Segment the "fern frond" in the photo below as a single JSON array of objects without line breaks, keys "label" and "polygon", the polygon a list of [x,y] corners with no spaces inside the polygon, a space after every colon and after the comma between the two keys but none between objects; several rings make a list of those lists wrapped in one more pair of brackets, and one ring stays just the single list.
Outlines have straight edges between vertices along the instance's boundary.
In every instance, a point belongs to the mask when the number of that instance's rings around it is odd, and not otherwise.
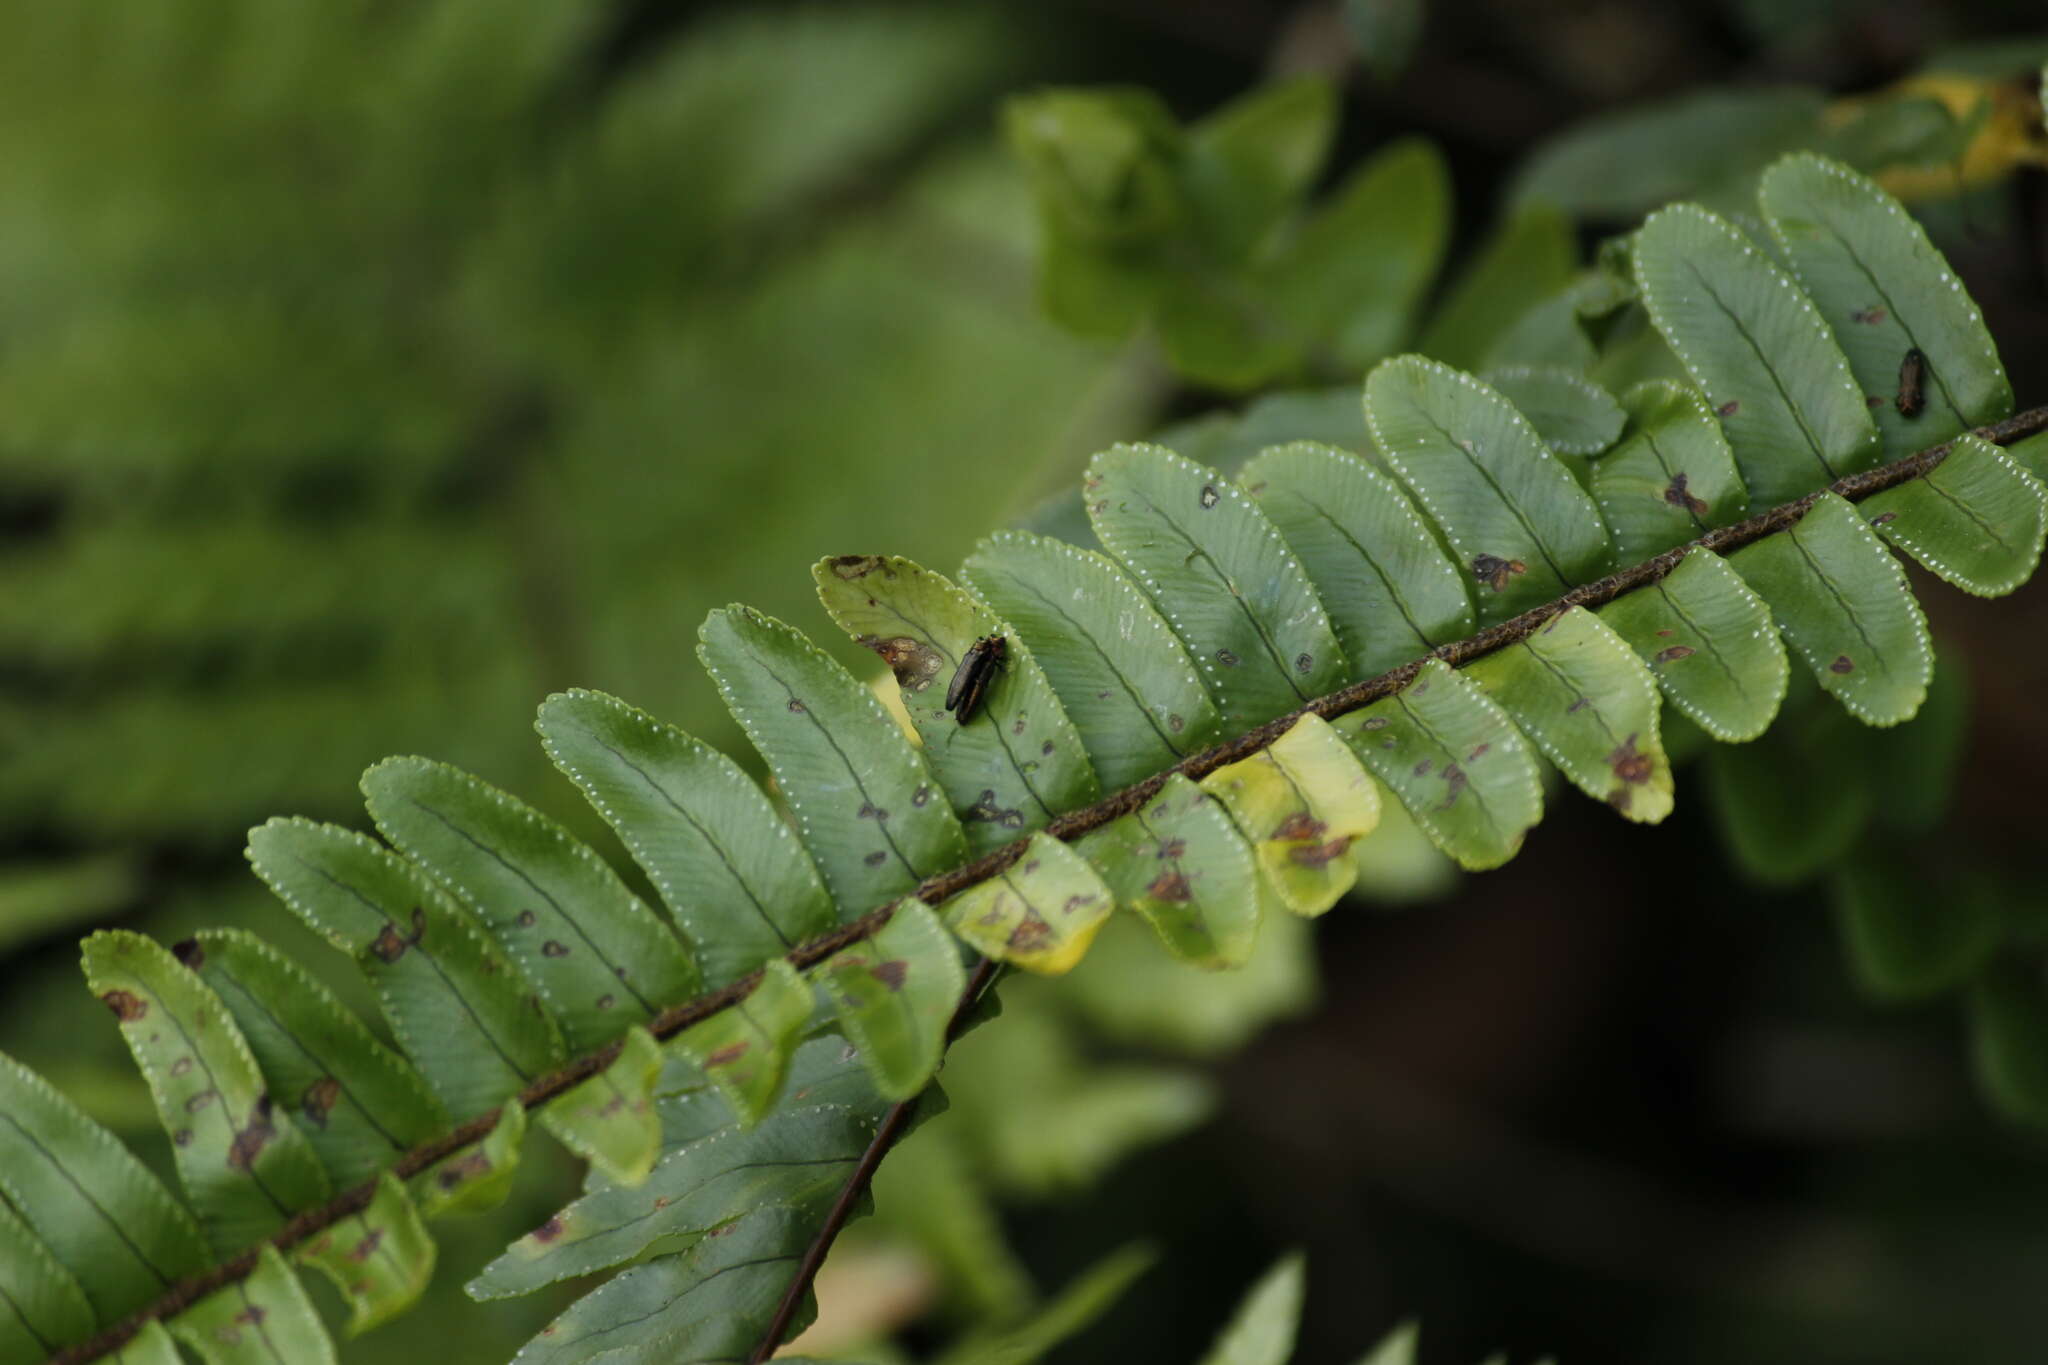
[{"label": "fern frond", "polygon": [[[1999,445],[2048,429],[2048,407],[2016,415],[1975,310],[1907,218],[1840,167],[1796,157],[1766,175],[1765,211],[1810,294],[1731,223],[1690,207],[1660,213],[1633,243],[1635,288],[1697,385],[1636,389],[1611,413],[1576,382],[1524,387],[1556,401],[1542,431],[1494,386],[1431,360],[1388,360],[1364,385],[1374,457],[1303,443],[1262,453],[1238,480],[1160,447],[1118,446],[1090,465],[1083,498],[1106,557],[1012,532],[978,550],[959,584],[900,558],[835,557],[816,569],[826,610],[892,668],[909,724],[796,629],[739,606],[713,613],[699,636],[702,662],[769,769],[790,820],[728,760],[621,702],[584,692],[550,698],[538,724],[551,756],[620,835],[685,935],[564,829],[456,769],[412,758],[371,768],[363,788],[385,842],[310,821],[274,821],[251,833],[250,860],[286,903],[365,970],[406,1056],[398,1059],[267,951],[234,936],[203,936],[172,954],[130,934],[88,940],[88,975],[116,1015],[173,1135],[196,1222],[96,1128],[15,1067],[0,1069],[0,1113],[32,1114],[41,1137],[1,1170],[0,1271],[36,1293],[12,1327],[64,1365],[99,1357],[161,1322],[223,1361],[240,1307],[255,1304],[313,1342],[282,1252],[340,1277],[361,1324],[387,1317],[424,1280],[432,1254],[417,1219],[502,1198],[530,1112],[594,1167],[586,1195],[512,1248],[471,1287],[482,1298],[626,1266],[526,1347],[522,1361],[764,1359],[804,1316],[811,1275],[894,1141],[939,1104],[930,1079],[1001,963],[1054,974],[1074,965],[1117,906],[1142,916],[1174,955],[1207,968],[1242,964],[1264,917],[1322,915],[1346,895],[1387,800],[1467,868],[1507,861],[1542,814],[1544,764],[1630,820],[1661,820],[1675,797],[1659,721],[1664,698],[1725,740],[1760,734],[1777,712],[1791,668],[1781,634],[1820,687],[1866,724],[1896,725],[1922,705],[1933,661],[1923,619],[1886,540],[1973,590],[2003,591],[2032,573],[2048,528],[2048,492]],[[1845,252],[1885,286],[1884,315],[1942,379],[1944,398],[1912,416],[1913,454],[1869,410],[1889,396],[1878,350],[1836,341],[1870,312],[1841,269]],[[937,705],[971,647],[994,634],[1007,646],[977,713]],[[352,1221],[385,1262],[356,1282],[334,1256]],[[131,1219],[154,1237],[148,1258],[114,1256],[107,1238]],[[86,1183],[111,1202],[83,1212],[65,1189]]]}]

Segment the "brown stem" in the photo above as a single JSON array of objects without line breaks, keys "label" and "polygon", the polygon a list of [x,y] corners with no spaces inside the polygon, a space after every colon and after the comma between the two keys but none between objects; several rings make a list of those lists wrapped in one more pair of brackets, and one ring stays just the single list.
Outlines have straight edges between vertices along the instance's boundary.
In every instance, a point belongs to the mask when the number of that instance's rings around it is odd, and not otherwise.
[{"label": "brown stem", "polygon": [[[891,1107],[841,1190],[817,1233],[813,1236],[762,1337],[749,1359],[748,1365],[761,1365],[772,1357],[787,1334],[791,1322],[830,1249],[862,1195],[866,1192],[883,1158],[904,1133],[924,1092],[920,1094]],[[998,965],[993,959],[982,958],[971,975],[951,1017],[944,1042],[949,1045],[957,1037],[974,1005],[997,973]]]},{"label": "brown stem", "polygon": [[[1825,488],[1694,540],[1436,650],[1430,656],[1455,667],[1526,638],[1560,612],[1574,606],[1598,606],[1668,575],[1695,546],[1723,554],[1793,526],[1826,491],[1855,502],[1927,473],[1949,454],[1952,440],[1876,468],[1839,479]],[[1425,657],[1337,690],[1080,809],[1053,818],[1044,831],[1061,840],[1073,840],[1141,807],[1176,773],[1195,779],[1264,750],[1308,712],[1327,719],[1356,710],[1402,690],[1427,661]],[[247,1277],[257,1265],[259,1246],[170,1287],[159,1299],[100,1333],[51,1357],[45,1365],[82,1365],[122,1346],[148,1321],[171,1317],[211,1293]],[[1019,839],[917,885],[915,898],[933,906],[1005,870],[1021,856],[1029,839]],[[267,1241],[282,1252],[368,1206],[378,1184],[374,1178],[292,1219]],[[664,1010],[647,1025],[657,1039],[665,1040],[746,997],[762,976],[759,969],[726,986]],[[893,914],[894,904],[880,907],[785,954],[792,966],[804,970],[879,932]],[[402,1180],[490,1133],[501,1112],[495,1108],[406,1153],[390,1170]],[[535,1109],[610,1065],[623,1044],[616,1041],[530,1084],[515,1098],[525,1109]],[[2001,445],[2048,430],[2048,407],[2042,405],[1976,430],[1974,434]]]}]

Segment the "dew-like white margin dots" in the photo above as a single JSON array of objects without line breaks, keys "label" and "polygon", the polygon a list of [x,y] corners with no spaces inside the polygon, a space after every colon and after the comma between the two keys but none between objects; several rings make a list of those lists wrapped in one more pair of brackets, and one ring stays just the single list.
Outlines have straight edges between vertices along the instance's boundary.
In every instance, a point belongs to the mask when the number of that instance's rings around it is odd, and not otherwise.
[{"label": "dew-like white margin dots", "polygon": [[[1781,616],[1778,621],[1781,634],[1808,664],[1820,685],[1865,724],[1884,729],[1911,719],[1924,701],[1933,670],[1932,645],[1926,618],[1898,559],[1883,544],[1855,507],[1832,492],[1824,493],[1800,521],[1779,535],[1795,537],[1810,527],[1816,514],[1829,507],[1829,517],[1844,524],[1851,540],[1868,552],[1871,579],[1885,574],[1903,600],[1912,637],[1909,660],[1884,660],[1888,674],[1903,679],[1917,672],[1917,681],[1911,701],[1899,714],[1879,714],[1862,698],[1861,690],[1830,670],[1825,651],[1802,639],[1796,628]],[[1864,675],[1861,670],[1848,678],[1857,679]]]},{"label": "dew-like white margin dots", "polygon": [[[1216,471],[1154,444],[1121,444],[1094,456],[1088,468],[1087,481],[1110,493],[1112,503],[1120,486],[1143,488],[1166,499],[1196,488],[1214,488],[1218,500],[1209,510],[1224,513],[1214,534],[1203,536],[1208,524],[1197,518],[1185,528],[1230,581],[1253,584],[1254,597],[1240,599],[1262,622],[1287,659],[1305,651],[1313,656],[1313,671],[1299,684],[1290,670],[1282,678],[1291,693],[1315,697],[1340,684],[1349,671],[1342,647],[1304,568],[1271,522],[1239,486]],[[1272,718],[1256,706],[1249,709],[1241,688],[1230,686],[1212,654],[1218,642],[1199,640],[1200,630],[1182,617],[1177,604],[1211,605],[1214,594],[1169,594],[1143,561],[1151,546],[1139,532],[1151,514],[1124,508],[1096,510],[1103,499],[1090,499],[1087,509],[1097,536],[1138,582],[1190,649],[1232,725],[1251,725]],[[1245,561],[1243,534],[1248,527],[1270,562]],[[1259,676],[1248,668],[1245,677]]]},{"label": "dew-like white margin dots", "polygon": [[[1026,531],[1001,531],[984,539],[964,565],[961,576],[981,599],[988,596],[985,585],[977,581],[976,564],[1028,583],[1045,598],[1057,599],[1067,592],[1105,591],[1119,600],[1118,615],[1128,611],[1128,619],[1147,639],[1106,642],[1089,632],[1090,643],[1108,659],[1143,652],[1146,671],[1170,670],[1181,684],[1179,692],[1141,700],[1163,725],[1175,713],[1183,718],[1182,734],[1191,751],[1215,740],[1221,729],[1221,716],[1184,643],[1120,566],[1108,556]],[[1071,585],[1053,580],[1064,568],[1076,575]],[[1085,622],[1075,613],[1076,623],[1085,629]]]},{"label": "dew-like white margin dots", "polygon": [[[1840,163],[1811,152],[1790,153],[1767,169],[1760,181],[1759,200],[1773,233],[1805,284],[1808,272],[1799,268],[1800,259],[1781,220],[1787,216],[1772,209],[1775,189],[1799,173],[1818,173],[1835,182],[1836,187],[1858,202],[1845,215],[1829,212],[1836,207],[1813,195],[1808,221],[1830,232],[1843,253],[1861,265],[1865,252],[1856,250],[1857,227],[1876,228],[1876,252],[1904,252],[1916,277],[1903,282],[1909,285],[1931,284],[1947,291],[1927,296],[1917,293],[1903,295],[1917,318],[1930,313],[1933,327],[1913,327],[1897,316],[1900,294],[1887,289],[1893,305],[1888,322],[1910,339],[1924,330],[1930,343],[1936,333],[1965,335],[1983,367],[1979,373],[1990,381],[1969,411],[1958,413],[1965,426],[1980,426],[1998,421],[2013,412],[2014,400],[2009,381],[1981,311],[1918,221],[1892,196],[1865,176]],[[1955,311],[1946,319],[1937,315],[1948,307]]]},{"label": "dew-like white margin dots", "polygon": [[[366,771],[359,785],[365,796],[374,801],[369,785],[372,774],[389,769],[404,769],[453,782],[471,796],[480,797],[533,836],[537,835],[588,873],[610,903],[597,907],[587,924],[565,911],[536,906],[570,924],[580,938],[607,940],[605,947],[591,946],[599,961],[614,967],[627,964],[611,959],[623,950],[673,953],[669,963],[636,960],[634,983],[645,994],[664,996],[694,992],[698,984],[696,967],[670,929],[622,881],[613,867],[555,822],[511,795],[452,765],[415,755],[383,759]],[[562,971],[539,950],[545,935],[513,935],[500,932],[478,889],[458,882],[450,872],[426,862],[416,848],[372,812],[376,827],[388,842],[420,866],[468,908],[545,993],[551,978],[565,987],[585,985],[589,972],[581,963]],[[593,1019],[610,1018],[590,1003],[575,1007],[576,1016]],[[671,974],[680,967],[688,979],[637,975],[642,966]],[[627,940],[639,938],[638,948]]]},{"label": "dew-like white margin dots", "polygon": [[[283,827],[355,844],[411,884],[422,904],[433,902],[445,926],[470,940],[479,961],[498,961],[505,975],[499,979],[540,999],[544,1007],[543,1022],[554,1045],[548,1051],[556,1062],[567,1057],[554,1011],[544,987],[530,979],[518,962],[501,956],[494,941],[425,873],[375,840],[359,832],[301,817],[272,817],[263,827]],[[368,953],[376,935],[355,938],[322,916],[316,907],[273,878],[252,848],[244,852],[259,878],[305,923],[333,943],[337,949],[359,961]],[[427,1066],[423,1059],[440,1054],[409,1033],[404,1024],[405,1013],[389,985],[390,973],[374,970],[366,962],[363,973],[380,999],[385,1017],[403,1051],[427,1074],[429,1086],[434,1086],[432,1073],[440,1068]],[[410,949],[438,957],[432,945],[420,944]],[[387,923],[400,923],[384,906],[377,907]],[[501,1100],[517,1090],[516,1084],[507,1086]],[[517,1078],[525,1080],[513,1064],[507,1064]],[[478,1032],[489,1033],[480,1019]],[[458,1121],[473,1116],[458,1113]]]},{"label": "dew-like white margin dots", "polygon": [[[1904,517],[1872,528],[1885,540],[1903,550],[1937,576],[1966,593],[1983,597],[1997,597],[2010,592],[2031,578],[2041,559],[2041,546],[2037,540],[2024,564],[2005,578],[1988,581],[1970,576],[1957,569],[1949,558],[1919,535],[1913,521]],[[2030,492],[2048,515],[2048,491],[2001,448],[1967,434],[1957,438],[1957,445],[1948,458],[1930,472],[1899,486],[1910,489],[1915,482],[1936,479],[1963,450],[1993,459],[1999,471],[2013,478],[2025,495]]]},{"label": "dew-like white margin dots", "polygon": [[[1762,289],[1771,303],[1791,306],[1804,323],[1811,354],[1799,358],[1804,367],[1820,366],[1846,399],[1844,413],[1854,410],[1855,439],[1839,449],[1817,449],[1804,434],[1811,426],[1827,428],[1826,414],[1814,414],[1805,426],[1788,405],[1758,385],[1757,392],[1722,396],[1744,405],[1735,416],[1750,419],[1774,405],[1784,416],[1773,423],[1786,446],[1812,450],[1838,477],[1868,465],[1881,455],[1881,439],[1847,360],[1812,301],[1777,264],[1762,254],[1731,222],[1697,205],[1680,203],[1651,213],[1638,231],[1634,259],[1639,291],[1653,324],[1712,403],[1715,396],[1709,372],[1693,345],[1712,346],[1714,338],[1697,336],[1673,314],[1677,306],[1693,302],[1682,293],[1667,293],[1656,266],[1667,252],[1675,258],[1693,253],[1699,244],[1733,250],[1752,279],[1729,281]],[[1731,441],[1746,479],[1755,489],[1757,470],[1783,463],[1777,452]],[[1749,331],[1764,311],[1762,303],[1736,322]],[[1768,372],[1777,359],[1756,354],[1751,343],[1753,361]],[[1703,239],[1697,246],[1674,238],[1690,228]],[[1762,490],[1771,499],[1784,491],[1775,487]],[[1800,471],[1801,482],[1818,483]],[[1737,426],[1752,429],[1746,419]],[[1742,464],[1744,455],[1756,463]]]},{"label": "dew-like white margin dots", "polygon": [[[955,665],[977,638],[1000,632],[1011,642],[1005,661],[1011,707],[986,725],[964,726],[933,702],[952,673],[940,675],[926,694],[897,689],[925,741],[925,756],[957,812],[973,806],[983,790],[994,790],[1001,805],[1026,812],[1024,829],[1043,826],[1033,807],[1056,814],[1097,800],[1101,787],[1080,737],[1023,638],[983,602],[942,575],[901,556],[879,556],[882,571],[856,580],[839,580],[825,560],[813,569],[819,598],[827,613],[849,636],[903,634],[935,649]],[[1021,831],[990,825],[984,832],[993,846],[1008,842]],[[1024,754],[1014,748],[1012,726],[1019,712],[1027,718]],[[1042,755],[1043,728],[1050,728],[1054,754]]]},{"label": "dew-like white margin dots", "polygon": [[[790,756],[761,723],[757,710],[762,700],[715,663],[707,632],[721,617],[727,622],[738,647],[757,663],[756,645],[775,648],[804,672],[806,684],[818,686],[849,721],[866,722],[876,734],[864,748],[871,758],[887,758],[903,785],[901,806],[909,813],[894,828],[916,832],[925,847],[907,851],[920,865],[911,868],[913,877],[925,876],[966,860],[965,836],[951,810],[929,802],[922,808],[911,807],[908,795],[920,785],[939,786],[919,748],[910,743],[876,697],[797,629],[739,603],[711,613],[699,632],[698,657],[733,716],[770,769],[798,825],[800,840],[813,854],[845,922],[894,897],[886,894],[873,902],[846,878],[846,871],[824,854],[809,811],[814,802],[828,802],[833,794],[812,793],[791,767]],[[835,819],[832,825],[833,843],[843,843],[848,826]],[[910,890],[907,882],[897,892]]]},{"label": "dew-like white margin dots", "polygon": [[[746,804],[757,830],[778,847],[770,858],[798,866],[803,880],[827,913],[825,920],[798,926],[797,936],[820,933],[830,927],[830,899],[811,856],[756,783],[726,753],[610,695],[580,688],[552,695],[601,706],[639,729],[649,741],[678,746],[686,755],[683,762],[715,770],[705,787],[715,789],[715,801]],[[554,737],[542,729],[543,748],[557,768],[569,778],[620,839],[652,882],[693,946],[706,944],[712,927],[697,915],[700,900],[676,885],[639,835],[639,825],[626,822],[602,796],[593,778],[560,749]],[[755,886],[745,880],[742,869],[750,859],[729,855],[722,860],[733,876],[760,904],[780,903],[767,886]]]},{"label": "dew-like white margin dots", "polygon": [[[1382,508],[1391,510],[1421,550],[1431,575],[1449,583],[1465,608],[1459,630],[1467,633],[1473,622],[1472,596],[1467,582],[1447,559],[1429,527],[1394,481],[1348,451],[1313,441],[1297,441],[1265,448],[1247,464],[1239,482],[1249,490],[1252,483],[1265,481],[1263,493],[1292,492],[1336,520],[1357,543],[1380,538],[1360,531],[1363,520]],[[1366,554],[1361,560],[1379,577],[1390,595],[1401,599],[1410,585]],[[1343,640],[1348,652],[1362,654],[1367,644],[1364,640]],[[1340,639],[1348,633],[1349,618],[1331,618]],[[1311,584],[1320,595],[1332,586]],[[1413,570],[1412,559],[1402,567]]]},{"label": "dew-like white margin dots", "polygon": [[[1581,581],[1591,581],[1614,559],[1613,538],[1598,505],[1558,459],[1528,421],[1502,394],[1465,372],[1419,355],[1402,355],[1380,363],[1366,378],[1364,409],[1369,429],[1388,464],[1441,530],[1458,559],[1468,565],[1478,554],[1520,549],[1539,558],[1550,557]],[[1470,509],[1474,495],[1502,510],[1519,527],[1527,508],[1512,506],[1492,488],[1496,459],[1477,450],[1475,442],[1444,442],[1423,436],[1403,451],[1386,431],[1395,418],[1386,408],[1400,402],[1445,427],[1493,421],[1506,423],[1509,449],[1502,453],[1508,461],[1548,467],[1555,495],[1571,506],[1571,515],[1559,515],[1554,525],[1537,530],[1533,546],[1507,545],[1510,535],[1489,546],[1473,542],[1464,518],[1439,502],[1447,487]],[[1481,481],[1462,476],[1448,481],[1421,479],[1402,455],[1459,459],[1485,476]],[[1457,412],[1433,411],[1427,396],[1430,378],[1453,381],[1469,393],[1474,406]],[[1544,563],[1542,579],[1557,583],[1558,592],[1543,592],[1546,601],[1573,584],[1558,580]],[[1387,388],[1397,376],[1410,377],[1410,392],[1398,395]],[[1559,534],[1563,545],[1553,554],[1542,531]],[[1474,593],[1484,617],[1488,602]],[[1594,540],[1582,539],[1590,527]],[[1584,528],[1570,524],[1583,518]]]},{"label": "dew-like white margin dots", "polygon": [[[1517,365],[1487,369],[1479,379],[1490,387],[1495,387],[1495,381],[1526,379],[1558,384],[1573,391],[1593,407],[1620,410],[1616,397],[1600,384],[1561,367],[1549,366]],[[1598,443],[1570,442],[1541,437],[1544,446],[1555,453],[1594,457],[1611,446]]]}]

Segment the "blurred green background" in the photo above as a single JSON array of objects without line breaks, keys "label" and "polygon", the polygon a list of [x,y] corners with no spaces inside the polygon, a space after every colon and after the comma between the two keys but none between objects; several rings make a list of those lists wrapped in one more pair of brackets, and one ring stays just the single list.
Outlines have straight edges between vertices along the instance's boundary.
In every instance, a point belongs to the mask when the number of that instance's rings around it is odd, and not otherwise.
[{"label": "blurred green background", "polygon": [[[998,131],[1002,99],[1045,84],[1139,84],[1186,119],[1281,73],[1324,72],[1342,84],[1338,171],[1401,135],[1437,141],[1452,172],[1451,263],[1466,261],[1549,139],[1593,116],[1698,89],[1798,83],[1835,96],[1879,88],[1966,42],[1986,70],[2024,69],[2033,4],[1843,0],[1452,0],[1426,6],[1199,0],[689,6],[644,0],[121,0],[0,4],[0,1047],[39,1069],[156,1161],[165,1147],[112,1023],[79,987],[74,938],[119,921],[171,940],[202,924],[248,924],[310,963],[331,957],[265,897],[240,860],[245,827],[283,811],[362,824],[353,775],[387,753],[429,752],[513,790],[598,837],[531,735],[532,707],[559,687],[601,687],[738,752],[739,739],[691,655],[702,614],[739,598],[830,638],[806,570],[822,554],[891,551],[950,568],[983,533],[1064,492],[1091,451],[1237,399],[1176,377],[1155,343],[1077,339],[1038,309],[1032,198]],[[1564,798],[1518,862],[1408,913],[1347,906],[1322,925],[1313,969],[1300,934],[1278,934],[1254,977],[1227,985],[1162,972],[1143,946],[1110,939],[1069,985],[1016,991],[1014,1017],[969,1041],[946,1076],[960,1107],[955,1139],[907,1150],[879,1228],[936,1266],[941,1305],[908,1328],[911,1346],[1146,1235],[1165,1261],[1067,1360],[1192,1359],[1240,1286],[1286,1245],[1311,1253],[1304,1362],[1348,1359],[1400,1317],[1422,1316],[1431,1365],[1501,1348],[1573,1362],[2028,1362],[2048,1332],[2048,1147],[1984,1111],[1952,1009],[1881,1010],[1852,991],[1819,896],[1753,891],[1729,872],[1693,782],[1668,825],[1644,832]],[[1990,605],[1925,594],[1975,702],[1955,821],[1994,854],[2038,868],[2038,772],[2048,764],[2048,588]],[[2022,406],[2048,397],[2043,174],[2025,168],[1927,211],[2000,337]],[[573,1184],[574,1171],[558,1166],[495,1218],[450,1227],[429,1303],[350,1349],[349,1360],[504,1361],[553,1305],[467,1305],[459,1282]],[[1690,186],[1577,185],[1581,241]],[[1001,1198],[1014,1262],[994,1239],[981,1186]],[[1237,1051],[1257,1022],[1300,1015]]]}]

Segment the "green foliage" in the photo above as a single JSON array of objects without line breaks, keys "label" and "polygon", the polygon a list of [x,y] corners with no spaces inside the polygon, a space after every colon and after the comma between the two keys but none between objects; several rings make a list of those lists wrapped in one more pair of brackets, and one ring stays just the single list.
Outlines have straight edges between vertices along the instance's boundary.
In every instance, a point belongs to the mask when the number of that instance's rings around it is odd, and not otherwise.
[{"label": "green foliage", "polygon": [[[1074,969],[1121,906],[1147,922],[1164,952],[1209,968],[1249,963],[1294,915],[1324,914],[1350,889],[1387,802],[1462,865],[1497,866],[1541,817],[1542,758],[1628,819],[1661,820],[1674,799],[1659,691],[1723,736],[1757,735],[1775,714],[1784,656],[1741,643],[1781,630],[1821,689],[1870,725],[1910,721],[1927,693],[1933,652],[1902,573],[1856,504],[1825,485],[1885,454],[1838,331],[1858,324],[1776,267],[1728,220],[1689,205],[1662,211],[1636,236],[1628,287],[1699,386],[1606,406],[1583,377],[1543,385],[1551,441],[1498,389],[1437,359],[1395,357],[1368,375],[1354,449],[1294,446],[1259,455],[1239,478],[1157,446],[1116,446],[1090,465],[1082,496],[1105,557],[1008,534],[978,550],[962,587],[903,559],[827,559],[816,576],[829,615],[888,663],[908,723],[796,628],[742,605],[710,613],[699,657],[773,779],[772,796],[698,743],[594,692],[550,698],[539,725],[549,751],[647,871],[665,906],[647,904],[577,836],[455,767],[409,758],[375,765],[362,786],[384,842],[302,819],[253,830],[249,858],[281,900],[363,969],[406,1056],[401,1063],[322,995],[268,1006],[294,979],[276,955],[216,936],[175,955],[132,933],[87,940],[87,978],[116,1015],[157,1101],[197,1225],[96,1126],[11,1062],[2,1071],[25,1181],[0,1246],[52,1344],[75,1342],[355,1180],[362,1207],[331,1206],[316,1236],[390,1230],[393,1260],[348,1290],[359,1322],[386,1318],[421,1287],[432,1252],[417,1221],[502,1198],[521,1163],[527,1111],[594,1166],[585,1195],[509,1249],[470,1288],[497,1297],[609,1270],[520,1353],[520,1361],[722,1360],[754,1350],[785,1293],[805,1322],[803,1260],[862,1153],[941,1106],[931,1075],[976,1000],[963,991],[962,949],[1046,976]],[[1210,259],[1245,267],[1280,231],[1321,156],[1323,97],[1292,85],[1183,133],[1137,95],[1020,106],[1076,236],[1121,252],[1187,226]],[[1058,1101],[984,1124],[977,1138],[1046,1185],[1091,1175],[1130,1141],[1187,1123],[1207,1097],[1178,1072],[1076,1073],[1061,1025],[1024,1013],[968,1042],[1001,1062],[951,1087],[1027,1086]],[[2039,558],[2043,491],[1997,451],[1966,445],[1936,494],[1959,515],[1902,507],[1909,548],[1993,588]],[[246,1274],[167,1315],[170,1329],[213,1359],[238,1360],[237,1316],[258,1305],[304,1360],[332,1350],[283,1259],[267,1244]],[[1896,317],[1963,336],[1953,276],[1911,244],[1882,193],[1853,181],[1826,218],[1839,240],[1895,245],[1885,283]],[[1857,897],[1874,971],[1911,987],[1958,981],[1988,948],[1916,928]],[[1663,473],[1691,521],[1629,522],[1637,552],[1657,555],[1739,505],[1760,513],[1725,565],[1704,546],[1631,565],[1601,507]],[[1483,258],[1435,332],[1447,352],[1475,350],[1477,299],[1549,252],[1556,223],[1522,217]],[[1216,1361],[1280,1361],[1290,1347],[1302,1273],[1292,1262],[1262,1285],[1218,1343]],[[977,715],[932,706],[975,639],[1001,637],[1005,662]],[[338,1104],[432,1135],[372,1166],[364,1128],[311,1139]],[[1938,351],[1961,415],[2001,402],[1996,356]],[[2003,1023],[2027,1008],[1985,986],[1989,1070],[2007,1093],[2025,1089]],[[1107,1293],[1095,1281],[1010,1348],[1027,1354]],[[1597,443],[1632,440],[1634,466],[1603,489]],[[1398,628],[1341,598],[1354,584],[1399,608]],[[1097,804],[1101,776],[1160,763]],[[102,1266],[106,1231],[147,1233]],[[1985,523],[2002,532],[1992,564],[1970,538]],[[312,1241],[300,1254],[332,1273],[335,1244]],[[1785,175],[1853,173],[1795,161]]]}]

